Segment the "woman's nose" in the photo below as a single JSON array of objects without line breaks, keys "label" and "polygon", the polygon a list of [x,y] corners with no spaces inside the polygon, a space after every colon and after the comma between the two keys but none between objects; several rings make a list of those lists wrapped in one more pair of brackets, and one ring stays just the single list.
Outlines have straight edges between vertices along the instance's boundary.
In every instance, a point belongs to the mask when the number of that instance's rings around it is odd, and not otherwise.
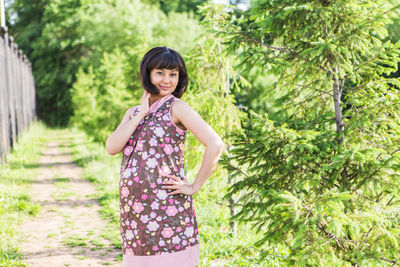
[{"label": "woman's nose", "polygon": [[163,82],[168,83],[169,83],[170,80],[169,79],[168,75],[164,75],[163,80]]}]

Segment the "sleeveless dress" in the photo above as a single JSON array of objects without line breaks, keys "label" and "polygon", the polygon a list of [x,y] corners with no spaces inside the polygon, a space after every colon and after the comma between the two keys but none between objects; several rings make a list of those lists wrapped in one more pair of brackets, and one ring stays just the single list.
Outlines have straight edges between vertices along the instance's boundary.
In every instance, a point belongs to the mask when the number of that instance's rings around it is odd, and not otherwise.
[{"label": "sleeveless dress", "polygon": [[[174,95],[170,94],[163,97],[152,104],[149,112],[140,123],[124,147],[121,164],[119,187],[120,219],[120,227],[124,267],[167,267],[171,266],[178,267],[192,267],[199,264],[199,240],[196,215],[192,196],[181,194],[167,195],[173,189],[162,189],[163,181],[168,180],[167,175],[173,175],[183,180],[184,176],[184,144],[187,132],[180,129],[172,122],[170,114],[172,105],[176,99]],[[135,107],[133,115],[139,112],[140,105]]]}]

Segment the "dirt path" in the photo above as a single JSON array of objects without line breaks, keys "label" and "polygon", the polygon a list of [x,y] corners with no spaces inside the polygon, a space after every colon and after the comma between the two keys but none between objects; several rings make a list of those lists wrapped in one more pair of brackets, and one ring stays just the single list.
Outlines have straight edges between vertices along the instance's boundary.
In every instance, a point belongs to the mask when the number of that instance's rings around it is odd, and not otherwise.
[{"label": "dirt path", "polygon": [[90,182],[81,179],[82,169],[72,162],[69,145],[72,141],[66,136],[59,132],[51,140],[40,161],[40,169],[38,177],[32,178],[31,193],[32,201],[41,205],[41,211],[37,216],[32,218],[21,225],[21,230],[26,239],[21,242],[22,253],[28,266],[50,266],[54,267],[63,266],[122,266],[119,259],[120,251],[110,248],[108,240],[101,237],[106,228],[106,224],[100,216],[99,211],[100,207],[93,195],[96,191]]}]

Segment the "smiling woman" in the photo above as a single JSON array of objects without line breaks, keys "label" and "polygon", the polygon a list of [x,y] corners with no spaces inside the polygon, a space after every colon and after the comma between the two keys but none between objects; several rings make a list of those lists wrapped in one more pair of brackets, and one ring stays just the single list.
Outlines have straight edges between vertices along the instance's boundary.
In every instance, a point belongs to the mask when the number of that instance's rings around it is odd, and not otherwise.
[{"label": "smiling woman", "polygon": [[156,68],[151,70],[150,75],[150,79],[152,84],[158,89],[161,95],[161,92],[165,92],[172,93],[175,89],[178,83],[179,79],[179,71],[176,69],[168,70],[170,69],[160,69]]},{"label": "smiling woman", "polygon": [[[222,140],[208,124],[190,106],[180,99],[186,89],[188,78],[184,61],[178,53],[168,47],[156,47],[146,53],[140,64],[140,77],[145,91],[141,99],[141,105],[129,108],[120,125],[107,139],[106,146],[108,153],[113,155],[122,152],[119,187],[120,191],[120,222],[123,256],[123,266],[158,267],[192,267],[199,264],[199,235],[193,197],[211,175],[215,168],[224,146]],[[188,129],[206,146],[201,167],[193,184],[185,177],[184,164],[184,145]]]}]

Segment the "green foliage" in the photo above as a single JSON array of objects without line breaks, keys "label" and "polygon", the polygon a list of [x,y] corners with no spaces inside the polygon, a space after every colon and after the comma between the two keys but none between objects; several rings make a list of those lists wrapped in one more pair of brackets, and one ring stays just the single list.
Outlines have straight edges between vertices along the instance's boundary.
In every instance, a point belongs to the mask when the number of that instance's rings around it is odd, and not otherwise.
[{"label": "green foliage", "polygon": [[12,34],[16,36],[16,41],[28,56],[32,64],[32,69],[35,80],[37,97],[38,115],[47,123],[51,125],[67,125],[70,114],[72,113],[71,100],[69,89],[74,81],[76,72],[80,63],[80,58],[83,54],[82,45],[77,34],[77,29],[79,25],[79,20],[75,15],[76,10],[80,7],[80,1],[76,0],[61,1],[61,0],[42,1],[38,0],[34,2],[23,0],[15,0],[12,6],[16,19],[10,30]]},{"label": "green foliage", "polygon": [[[170,13],[168,17],[159,10],[137,1],[120,0],[116,2],[106,3],[99,1],[94,3],[91,1],[83,5],[81,17],[81,35],[91,47],[77,75],[77,80],[72,89],[72,99],[74,110],[73,123],[94,137],[96,141],[104,142],[107,137],[119,124],[121,119],[129,107],[140,104],[140,98],[143,92],[138,75],[140,60],[149,47],[161,45],[167,45],[183,52],[190,50],[193,45],[193,39],[203,31],[196,20],[184,14]],[[141,16],[140,21],[134,18]],[[185,42],[181,42],[184,35]]]},{"label": "green foliage", "polygon": [[196,14],[199,5],[203,4],[208,2],[208,0],[197,0],[193,1],[189,0],[170,0],[166,1],[164,0],[145,0],[142,2],[146,2],[150,4],[158,6],[165,14],[169,14],[171,12],[188,12],[186,13],[192,12]]},{"label": "green foliage", "polygon": [[38,115],[46,122],[51,125],[67,125],[73,113],[72,93],[71,89],[76,80],[77,73],[87,72],[91,65],[96,71],[100,64],[106,64],[103,59],[104,53],[122,55],[121,63],[124,63],[124,59],[129,60],[130,65],[124,67],[125,77],[118,77],[125,80],[130,89],[138,89],[137,68],[139,59],[150,47],[158,45],[167,45],[174,48],[183,53],[189,50],[193,45],[193,38],[202,32],[194,16],[183,13],[169,12],[168,16],[158,9],[142,3],[138,0],[100,1],[55,0],[45,1],[36,1],[16,0],[12,6],[13,13],[16,19],[10,30],[16,37],[17,42],[28,55],[33,65],[33,72],[35,77],[38,100]]},{"label": "green foliage", "polygon": [[278,127],[269,119],[251,112],[251,117],[243,126],[243,131],[232,132],[233,144],[230,157],[223,156],[222,162],[236,181],[225,196],[226,199],[232,195],[237,196],[242,210],[232,218],[251,223],[255,231],[262,231],[264,236],[255,245],[267,251],[273,244],[280,244],[283,240],[291,251],[286,264],[313,265],[342,265],[347,261],[352,263],[381,264],[381,260],[371,250],[380,251],[379,256],[389,259],[397,259],[399,234],[397,230],[399,223],[396,215],[400,202],[395,200],[400,187],[399,181],[400,159],[398,153],[377,160],[377,151],[369,148],[357,147],[335,153],[334,132],[321,132],[310,130],[293,130],[284,125]]},{"label": "green foliage", "polygon": [[396,71],[400,57],[400,42],[395,44],[384,40],[387,36],[387,24],[391,22],[384,8],[386,1],[284,1],[260,0],[253,1],[251,9],[238,19],[225,10],[212,6],[208,7],[207,18],[214,21],[214,32],[226,41],[224,52],[228,55],[237,55],[241,67],[249,69],[261,68],[278,77],[265,96],[279,92],[279,97],[270,106],[268,115],[258,115],[251,111],[248,118],[242,121],[242,129],[231,132],[232,148],[221,162],[236,181],[224,198],[237,196],[241,211],[233,218],[253,224],[255,231],[261,231],[264,235],[255,245],[266,251],[276,244],[284,244],[290,252],[284,260],[285,264],[302,266],[363,265],[388,265],[399,261],[397,252],[400,239],[398,213],[400,203],[398,197],[400,169],[399,151],[395,145],[400,143],[399,106],[399,80],[387,76]]},{"label": "green foliage", "polygon": [[[389,14],[391,19],[393,23],[388,25],[387,27],[388,29],[389,39],[394,43],[395,43],[400,40],[400,8],[395,8]],[[396,6],[397,1],[395,0],[388,0],[388,8],[392,8]]]}]

